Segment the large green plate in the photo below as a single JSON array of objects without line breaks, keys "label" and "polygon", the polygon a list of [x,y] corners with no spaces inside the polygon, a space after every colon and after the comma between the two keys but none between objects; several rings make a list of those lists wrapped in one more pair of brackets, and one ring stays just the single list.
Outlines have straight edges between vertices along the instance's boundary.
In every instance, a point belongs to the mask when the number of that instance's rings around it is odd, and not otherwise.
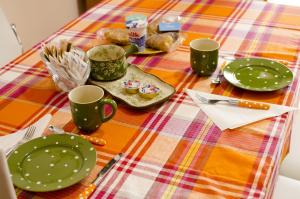
[{"label": "large green plate", "polygon": [[282,64],[275,61],[271,60],[256,58],[244,58],[242,59],[238,59],[230,63],[225,67],[223,71],[225,79],[235,86],[248,90],[255,91],[272,91],[280,89],[290,84],[293,80],[293,73],[287,67]]},{"label": "large green plate", "polygon": [[82,179],[87,176],[96,164],[96,152],[93,146],[89,142],[78,136],[66,135],[53,135],[36,138],[22,145],[14,151],[7,161],[11,172],[14,185],[25,190],[37,192],[42,192],[58,190],[68,187],[78,182]]}]

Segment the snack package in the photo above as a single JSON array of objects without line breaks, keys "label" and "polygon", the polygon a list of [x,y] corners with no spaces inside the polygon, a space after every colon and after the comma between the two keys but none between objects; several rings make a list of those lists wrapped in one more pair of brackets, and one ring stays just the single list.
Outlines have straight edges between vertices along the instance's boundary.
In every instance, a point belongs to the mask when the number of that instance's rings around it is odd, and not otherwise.
[{"label": "snack package", "polygon": [[[133,15],[126,18],[126,29],[114,28],[106,28],[100,29],[97,33],[98,39],[101,39],[103,41],[120,45],[127,45],[131,43],[135,43],[139,47],[139,51],[142,52],[145,47],[152,49],[160,50],[164,52],[171,52],[175,50],[185,39],[185,35],[181,33],[180,26],[181,18],[177,16],[165,16],[156,20],[152,21],[151,23],[147,24],[145,17],[138,15]],[[166,32],[166,24],[169,25],[168,28],[173,27],[177,27],[174,31]],[[159,27],[160,25],[164,27],[164,31],[162,32],[159,31]],[[147,29],[143,26],[147,25]],[[137,21],[141,23],[137,23]]]},{"label": "snack package", "polygon": [[158,28],[159,24],[161,21],[161,19],[156,19],[158,20],[155,20],[148,24],[147,29],[147,36],[149,37],[155,34],[158,34]]},{"label": "snack package", "polygon": [[[181,24],[181,20],[182,21],[180,16],[164,16],[162,17],[157,19],[148,24],[147,28],[147,32],[148,36],[152,36],[153,34],[157,34],[162,33],[159,31],[159,27],[160,23],[177,23]],[[180,28],[179,31],[175,31],[178,32],[180,32]]]},{"label": "snack package", "polygon": [[107,40],[108,41],[115,44],[122,45],[128,45],[129,43],[129,36],[128,31],[127,29],[113,28],[104,28],[97,32],[97,34],[98,38]]},{"label": "snack package", "polygon": [[171,52],[175,50],[183,41],[184,40],[184,36],[182,34],[175,32],[167,32],[169,33],[155,34],[153,35],[148,38],[146,42],[147,47],[150,48],[160,50],[164,52]]},{"label": "snack package", "polygon": [[147,31],[148,37],[146,43],[147,47],[159,50],[166,52],[171,52],[173,51],[184,41],[185,37],[180,31],[180,28],[175,31],[165,32],[163,33],[159,31],[159,27],[162,23],[166,24],[169,23],[173,23],[180,24],[181,20],[181,18],[177,16],[165,16],[156,20],[155,20],[148,24]]},{"label": "snack package", "polygon": [[51,43],[46,44],[42,43],[42,50],[44,55],[48,62],[49,60],[50,62],[50,57],[60,60],[63,55],[65,52],[69,52],[72,47],[72,43],[71,43],[66,40],[58,40],[60,41],[55,41]]},{"label": "snack package", "polygon": [[53,80],[58,89],[67,92],[76,87],[82,85],[84,85],[88,78],[90,73],[90,67],[86,60],[86,56],[84,51],[74,46],[69,42],[62,40],[57,43],[54,42],[46,44],[42,44],[41,52],[40,55],[45,64],[47,69]]}]

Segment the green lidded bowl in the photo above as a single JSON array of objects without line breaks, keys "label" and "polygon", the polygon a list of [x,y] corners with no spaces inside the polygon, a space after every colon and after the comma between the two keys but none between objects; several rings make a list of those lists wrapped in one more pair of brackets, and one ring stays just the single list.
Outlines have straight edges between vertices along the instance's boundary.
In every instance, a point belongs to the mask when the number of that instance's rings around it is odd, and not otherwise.
[{"label": "green lidded bowl", "polygon": [[130,46],[130,48],[125,49],[119,46],[115,45],[101,45],[91,48],[87,53],[87,57],[88,57],[91,69],[91,73],[90,75],[92,79],[99,81],[110,81],[118,79],[122,77],[126,74],[128,64],[126,58],[129,55],[137,51],[137,47],[134,45]]}]

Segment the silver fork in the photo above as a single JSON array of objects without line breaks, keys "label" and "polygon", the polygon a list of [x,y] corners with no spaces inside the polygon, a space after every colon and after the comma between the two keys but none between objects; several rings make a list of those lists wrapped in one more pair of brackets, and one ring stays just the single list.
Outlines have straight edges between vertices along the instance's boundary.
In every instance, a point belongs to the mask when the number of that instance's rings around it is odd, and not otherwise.
[{"label": "silver fork", "polygon": [[19,145],[23,144],[28,141],[32,138],[35,132],[36,128],[35,126],[30,126],[25,133],[22,139],[12,147],[6,152],[6,157],[8,157]]},{"label": "silver fork", "polygon": [[209,99],[205,97],[201,96],[197,93],[196,95],[197,99],[198,99],[203,103],[211,104],[215,104],[222,101],[225,102],[226,102],[232,105],[241,107],[253,109],[258,109],[267,110],[271,107],[269,106],[271,105],[263,103],[259,102],[250,101],[246,100],[237,100],[227,99],[229,100],[223,99]]},{"label": "silver fork", "polygon": [[217,104],[215,103],[222,101],[230,103],[228,104],[237,105],[239,102],[239,100],[229,100],[221,99],[223,100],[215,99],[209,99],[199,95],[200,94],[196,94],[196,96],[202,103],[213,104]]}]

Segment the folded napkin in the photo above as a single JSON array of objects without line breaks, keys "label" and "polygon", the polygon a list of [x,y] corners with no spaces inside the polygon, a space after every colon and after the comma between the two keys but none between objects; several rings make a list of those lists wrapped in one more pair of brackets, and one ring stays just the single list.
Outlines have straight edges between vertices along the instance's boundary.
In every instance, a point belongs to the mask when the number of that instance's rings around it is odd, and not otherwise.
[{"label": "folded napkin", "polygon": [[248,124],[271,117],[278,116],[287,112],[293,111],[299,108],[278,105],[274,104],[270,104],[270,110],[264,110],[245,108],[230,105],[225,103],[207,104],[203,103],[195,97],[197,92],[201,96],[211,99],[236,99],[232,98],[218,95],[210,94],[194,90],[186,89],[185,91],[192,99],[210,119],[222,130],[228,129],[232,129]]},{"label": "folded napkin", "polygon": [[[23,138],[24,135],[28,127],[24,129],[22,129],[16,132],[5,136],[1,136],[0,139],[0,148],[1,148],[5,151],[6,151]],[[33,124],[36,128],[33,138],[35,138],[41,136],[48,124],[53,115],[50,114],[48,114],[44,116],[35,123]]]},{"label": "folded napkin", "polygon": [[1,148],[0,151],[0,177],[1,175],[0,182],[0,188],[1,198],[14,199],[18,198],[16,196],[16,194],[13,185],[12,180],[10,176],[9,169],[6,160],[5,153]]}]

